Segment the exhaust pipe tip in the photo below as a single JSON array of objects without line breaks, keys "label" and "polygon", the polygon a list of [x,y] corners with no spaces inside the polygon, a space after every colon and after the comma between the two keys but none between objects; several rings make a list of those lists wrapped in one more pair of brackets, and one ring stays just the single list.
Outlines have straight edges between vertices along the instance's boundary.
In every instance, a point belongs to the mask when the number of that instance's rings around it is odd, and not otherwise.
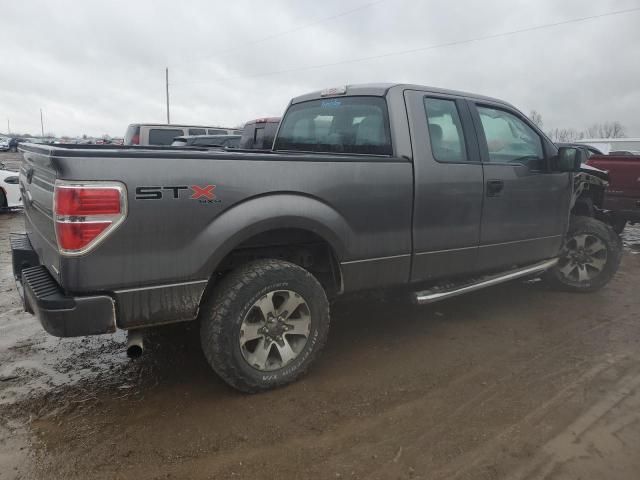
[{"label": "exhaust pipe tip", "polygon": [[128,357],[133,359],[142,356],[144,350],[144,346],[143,337],[141,332],[131,332],[128,336],[126,349],[126,353]]}]

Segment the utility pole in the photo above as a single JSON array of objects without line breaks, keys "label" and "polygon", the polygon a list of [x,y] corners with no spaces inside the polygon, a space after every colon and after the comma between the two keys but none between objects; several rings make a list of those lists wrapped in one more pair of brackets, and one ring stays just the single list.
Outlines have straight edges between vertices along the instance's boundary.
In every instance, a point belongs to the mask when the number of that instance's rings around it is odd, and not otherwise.
[{"label": "utility pole", "polygon": [[44,132],[43,115],[42,108],[40,108],[40,112],[41,126],[41,137],[44,137]]},{"label": "utility pole", "polygon": [[8,117],[7,122],[7,133],[9,134],[11,133],[10,128],[10,120]]},{"label": "utility pole", "polygon": [[166,108],[167,120],[167,124],[170,124],[170,119],[169,98],[169,79],[168,68],[167,66],[165,70],[166,76],[165,74],[166,92]]}]

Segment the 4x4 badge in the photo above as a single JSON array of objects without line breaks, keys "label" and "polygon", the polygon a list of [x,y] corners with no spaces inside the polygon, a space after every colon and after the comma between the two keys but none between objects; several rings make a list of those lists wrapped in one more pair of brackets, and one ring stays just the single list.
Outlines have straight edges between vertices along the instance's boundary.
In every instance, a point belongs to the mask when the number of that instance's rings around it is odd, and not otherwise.
[{"label": "4x4 badge", "polygon": [[190,188],[195,192],[191,195],[191,199],[197,199],[202,198],[212,200],[216,198],[214,191],[216,185],[208,185],[201,187],[193,184]]}]

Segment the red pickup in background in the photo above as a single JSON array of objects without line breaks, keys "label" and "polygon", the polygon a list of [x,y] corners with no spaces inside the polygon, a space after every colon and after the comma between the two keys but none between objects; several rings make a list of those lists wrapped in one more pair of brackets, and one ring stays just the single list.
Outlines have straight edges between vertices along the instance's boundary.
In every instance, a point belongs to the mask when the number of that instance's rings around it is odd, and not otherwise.
[{"label": "red pickup in background", "polygon": [[609,172],[609,185],[606,191],[603,208],[611,211],[614,229],[619,233],[623,231],[627,223],[640,223],[640,155],[627,153],[621,154],[614,152],[609,155],[593,155],[588,160],[586,164]]}]

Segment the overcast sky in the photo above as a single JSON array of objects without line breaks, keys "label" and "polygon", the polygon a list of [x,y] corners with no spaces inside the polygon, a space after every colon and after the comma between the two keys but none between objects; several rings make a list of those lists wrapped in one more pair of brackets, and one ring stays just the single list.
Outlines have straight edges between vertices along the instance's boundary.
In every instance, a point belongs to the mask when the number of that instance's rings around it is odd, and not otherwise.
[{"label": "overcast sky", "polygon": [[378,81],[405,82],[450,88],[501,97],[527,113],[534,108],[542,114],[545,130],[556,127],[583,128],[597,122],[620,120],[626,128],[627,136],[640,136],[640,11],[464,44],[323,67],[311,67],[491,35],[608,12],[640,7],[640,0],[601,0],[593,3],[580,0],[489,0],[479,1],[403,0],[278,0],[260,1],[76,0],[3,0],[0,10],[0,45],[3,53],[0,71],[0,131],[4,131],[10,118],[12,131],[36,133],[40,131],[39,108],[44,110],[45,131],[59,135],[123,135],[129,122],[165,122],[164,67],[170,68],[171,121],[177,123],[235,126],[258,116],[281,115],[290,97],[329,86]]}]

